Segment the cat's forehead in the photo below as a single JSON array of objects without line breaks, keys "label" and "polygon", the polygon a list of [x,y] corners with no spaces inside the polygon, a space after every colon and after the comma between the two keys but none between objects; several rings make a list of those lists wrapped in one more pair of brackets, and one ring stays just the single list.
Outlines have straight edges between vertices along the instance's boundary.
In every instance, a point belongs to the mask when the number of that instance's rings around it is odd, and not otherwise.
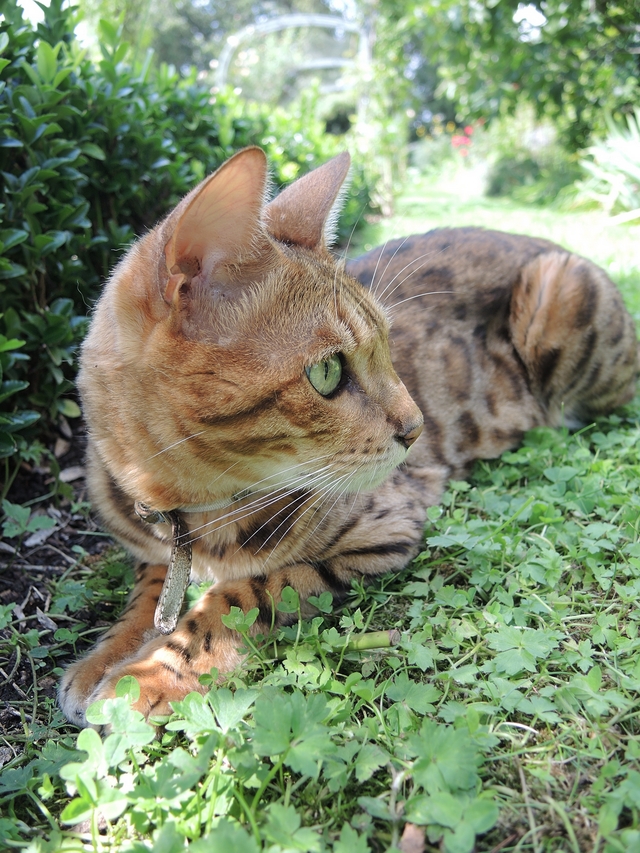
[{"label": "cat's forehead", "polygon": [[389,324],[384,310],[367,289],[345,272],[342,265],[332,262],[319,264],[310,270],[309,265],[291,269],[289,281],[276,281],[272,290],[270,304],[264,306],[266,311],[271,312],[295,334],[296,328],[303,334],[311,332],[313,337],[327,349],[341,350],[347,353],[359,347],[371,344],[388,334]]},{"label": "cat's forehead", "polygon": [[345,276],[344,286],[340,289],[337,303],[336,312],[339,319],[348,329],[354,341],[354,346],[363,346],[373,342],[381,336],[386,337],[389,331],[389,324],[387,316],[382,307],[362,285]]}]

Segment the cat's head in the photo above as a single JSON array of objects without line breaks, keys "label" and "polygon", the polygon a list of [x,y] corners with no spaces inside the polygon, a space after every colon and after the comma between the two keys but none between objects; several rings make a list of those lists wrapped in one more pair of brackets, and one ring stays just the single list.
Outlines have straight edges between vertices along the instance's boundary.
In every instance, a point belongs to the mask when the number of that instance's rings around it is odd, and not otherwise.
[{"label": "cat's head", "polygon": [[245,491],[300,488],[336,494],[377,485],[402,461],[422,425],[422,416],[391,365],[386,315],[373,297],[336,262],[326,247],[328,225],[350,164],[344,153],[292,184],[271,202],[266,202],[267,164],[262,150],[251,147],[234,156],[188,195],[164,221],[133,246],[116,268],[98,304],[83,351],[79,382],[92,441],[100,459],[120,487],[133,497],[161,510],[224,504]]}]

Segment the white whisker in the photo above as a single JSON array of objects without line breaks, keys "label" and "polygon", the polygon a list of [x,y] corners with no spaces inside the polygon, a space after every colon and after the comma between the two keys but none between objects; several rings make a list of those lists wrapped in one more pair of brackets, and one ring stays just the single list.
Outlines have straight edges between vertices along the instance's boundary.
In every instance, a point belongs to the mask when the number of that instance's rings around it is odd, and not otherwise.
[{"label": "white whisker", "polygon": [[426,265],[428,261],[435,253],[431,251],[414,258],[410,261],[389,281],[380,294],[378,298],[382,301],[385,296],[389,296],[397,289],[398,285],[389,293],[389,289],[391,286],[402,273],[414,264],[423,259],[427,259],[418,267],[411,272],[407,278],[416,273]]},{"label": "white whisker", "polygon": [[388,239],[380,248],[380,253],[377,260],[368,288],[374,297],[376,296],[375,291],[376,285],[374,284],[379,265],[389,241]]},{"label": "white whisker", "polygon": [[413,299],[418,298],[429,295],[438,295],[453,294],[455,291],[427,291],[422,293],[411,296],[399,301],[393,305],[386,310],[392,311],[400,305]]},{"label": "white whisker", "polygon": [[[410,235],[406,236],[393,253],[380,277],[379,282],[381,282],[384,278],[384,276],[390,265],[398,253],[410,237]],[[378,300],[382,297],[377,292],[379,284],[378,282],[374,287],[372,279],[372,291],[374,295]],[[386,249],[386,243],[385,246]],[[377,264],[376,267],[377,270]]]},{"label": "white whisker", "polygon": [[[319,528],[323,523],[336,504],[346,493],[349,486],[348,480],[342,490],[320,520],[316,525],[313,531],[309,534],[310,538],[314,536]],[[359,487],[355,493],[354,499],[349,510],[347,511],[346,516],[347,518],[351,513],[355,505],[358,495],[360,494],[361,488]],[[360,471],[363,466],[362,464],[353,474],[353,476]]]},{"label": "white whisker", "polygon": [[[192,543],[204,537],[218,532],[225,527],[237,524],[254,514],[263,511],[275,503],[279,503],[302,489],[313,492],[317,487],[322,487],[336,475],[337,471],[328,465],[318,471],[311,473],[296,481],[292,481],[293,486],[289,489],[282,486],[278,489],[267,494],[249,504],[244,504],[227,513],[223,516],[217,517],[194,529],[189,532],[189,538]],[[194,539],[192,534],[206,528],[212,528]],[[344,464],[342,468],[348,467]]]},{"label": "white whisker", "polygon": [[[252,501],[248,504],[242,504],[221,516],[217,517],[190,531],[190,536],[192,543],[203,536],[191,538],[192,534],[216,524],[215,532],[231,524],[235,524],[255,513],[263,510],[274,503],[278,502],[294,494],[303,488],[307,489],[317,481],[321,482],[323,479],[333,477],[333,472],[329,470],[331,466],[327,465],[318,471],[283,485]],[[219,524],[222,520],[225,524]],[[209,531],[206,535],[215,531]]]},{"label": "white whisker", "polygon": [[[315,488],[311,489],[307,488],[302,494],[292,500],[292,504],[299,500],[306,500],[308,496],[316,495],[319,488],[323,488],[327,485],[330,485],[335,475],[335,472],[329,472],[319,477],[311,484]],[[273,520],[278,513],[272,515],[243,542],[241,547],[245,545],[249,540]],[[301,491],[297,488],[285,495],[278,495],[275,502],[280,502],[286,498],[296,494],[295,493]],[[283,510],[285,510],[289,507],[284,507]]]},{"label": "white whisker", "polygon": [[[290,532],[294,525],[299,522],[302,517],[314,507],[330,497],[340,486],[339,480],[330,485],[325,492],[314,496],[313,502],[304,511],[300,516],[294,518],[290,526],[283,533],[279,539],[272,548],[268,556],[265,560],[262,566],[263,570],[275,552],[278,546],[285,536]],[[348,487],[348,481],[358,471],[355,471],[343,476],[340,480],[346,480],[345,491]],[[286,520],[294,513],[290,513]]]},{"label": "white whisker", "polygon": [[162,450],[159,451],[146,459],[145,461],[149,461],[183,443],[201,435],[206,431],[204,430],[193,434],[179,440],[170,445]]},{"label": "white whisker", "polygon": [[[294,507],[291,511],[280,523],[274,530],[265,540],[256,553],[258,553],[267,543],[271,538],[286,522],[300,507]],[[337,480],[330,484],[329,489],[330,490],[336,486],[339,482],[352,476],[354,472],[350,472],[350,473],[343,475]],[[311,497],[317,496],[317,500],[313,502],[315,503],[319,500],[323,500],[325,498],[320,494],[315,492],[310,494]],[[295,518],[293,523],[297,523],[302,516]],[[252,534],[252,536],[265,526],[263,524],[259,529]],[[243,542],[243,546],[248,542],[251,537],[247,537],[249,538]],[[304,511],[303,516],[308,510],[312,507],[309,507]],[[305,501],[302,501],[301,505],[303,505]],[[277,544],[282,540],[282,536],[281,538]],[[264,522],[266,524],[269,522]]]},{"label": "white whisker", "polygon": [[[259,480],[242,490],[248,494],[269,490],[271,493],[274,490],[283,489],[296,482],[295,478],[269,484],[268,481],[280,476],[280,475],[293,470],[298,467],[311,465],[325,458],[330,458],[334,454],[324,454],[303,462],[297,463]],[[223,519],[239,511],[269,498],[269,494],[257,498],[250,504],[244,504],[231,510],[223,516],[217,518],[218,521]],[[321,468],[307,474],[304,474],[303,477],[316,474],[330,467],[328,464]],[[255,488],[262,483],[266,484],[259,489]],[[191,532],[197,532],[200,528],[194,528]],[[208,525],[215,522],[207,522]],[[235,464],[243,460],[238,460]]]}]

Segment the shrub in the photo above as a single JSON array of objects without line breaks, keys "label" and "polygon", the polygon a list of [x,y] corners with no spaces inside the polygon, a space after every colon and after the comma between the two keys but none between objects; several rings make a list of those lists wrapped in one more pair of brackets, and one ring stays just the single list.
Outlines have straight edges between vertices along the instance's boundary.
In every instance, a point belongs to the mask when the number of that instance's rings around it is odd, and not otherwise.
[{"label": "shrub", "polygon": [[490,165],[487,177],[486,194],[491,197],[509,196],[520,202],[547,205],[565,197],[580,172],[575,156],[563,146],[567,139],[550,121],[538,122],[531,108],[520,107],[513,116],[505,116],[487,128],[476,141],[482,149]]},{"label": "shrub", "polygon": [[[52,0],[37,28],[25,22],[15,0],[5,0],[0,21],[0,293],[3,314],[0,320],[0,456],[15,466],[38,431],[62,418],[80,415],[72,393],[76,350],[86,327],[86,312],[114,261],[135,236],[156,223],[190,188],[235,151],[252,143],[264,147],[271,161],[276,183],[286,182],[324,161],[343,146],[333,137],[323,136],[307,105],[290,117],[253,107],[248,114],[243,103],[230,92],[213,95],[194,73],[184,78],[168,67],[153,68],[150,55],[139,68],[126,64],[127,47],[117,26],[103,20],[100,35],[101,61],[92,62],[73,37],[74,9],[63,7],[63,0]],[[363,203],[369,198],[360,173],[356,168],[354,195]],[[360,212],[357,201],[348,208],[341,228],[348,231]]]},{"label": "shrub", "polygon": [[578,185],[579,197],[595,202],[609,213],[614,213],[619,222],[640,220],[640,108],[636,108],[633,115],[629,114],[626,118],[626,127],[615,123],[610,116],[606,116],[606,123],[609,131],[607,137],[586,149],[586,156],[579,163],[587,174],[587,178]]}]

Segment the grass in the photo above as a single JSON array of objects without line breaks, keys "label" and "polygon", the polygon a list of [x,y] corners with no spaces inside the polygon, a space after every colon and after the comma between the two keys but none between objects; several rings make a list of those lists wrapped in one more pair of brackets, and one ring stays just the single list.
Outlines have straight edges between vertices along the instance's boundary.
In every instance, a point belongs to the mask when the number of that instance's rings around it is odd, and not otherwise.
[{"label": "grass", "polygon": [[[424,552],[407,571],[353,591],[346,607],[334,613],[326,596],[318,600],[321,616],[283,632],[277,641],[252,652],[244,670],[207,694],[187,696],[159,737],[128,708],[127,697],[136,685],[122,684],[122,696],[92,710],[93,722],[112,725],[108,737],[67,726],[52,699],[38,696],[43,681],[96,634],[90,625],[109,606],[120,606],[131,575],[125,559],[114,548],[95,565],[83,555],[53,583],[46,619],[21,618],[11,603],[0,607],[1,645],[6,677],[20,655],[30,673],[11,705],[16,724],[0,738],[5,765],[0,778],[0,848],[26,847],[32,853],[67,851],[190,851],[380,853],[399,849],[408,826],[424,833],[428,852],[627,853],[640,850],[640,610],[636,607],[640,590],[640,398],[627,408],[574,434],[540,428],[528,434],[522,447],[494,462],[478,462],[470,483],[452,483],[439,507],[430,508]],[[504,201],[462,200],[454,189],[421,185],[402,197],[397,220],[370,228],[361,243],[446,224],[482,224],[549,236],[594,258],[608,268],[638,314],[638,234],[630,229],[606,230],[598,216],[523,209]],[[349,637],[394,627],[401,633],[399,645],[365,651],[351,651]],[[285,606],[298,607],[293,595]]]}]

